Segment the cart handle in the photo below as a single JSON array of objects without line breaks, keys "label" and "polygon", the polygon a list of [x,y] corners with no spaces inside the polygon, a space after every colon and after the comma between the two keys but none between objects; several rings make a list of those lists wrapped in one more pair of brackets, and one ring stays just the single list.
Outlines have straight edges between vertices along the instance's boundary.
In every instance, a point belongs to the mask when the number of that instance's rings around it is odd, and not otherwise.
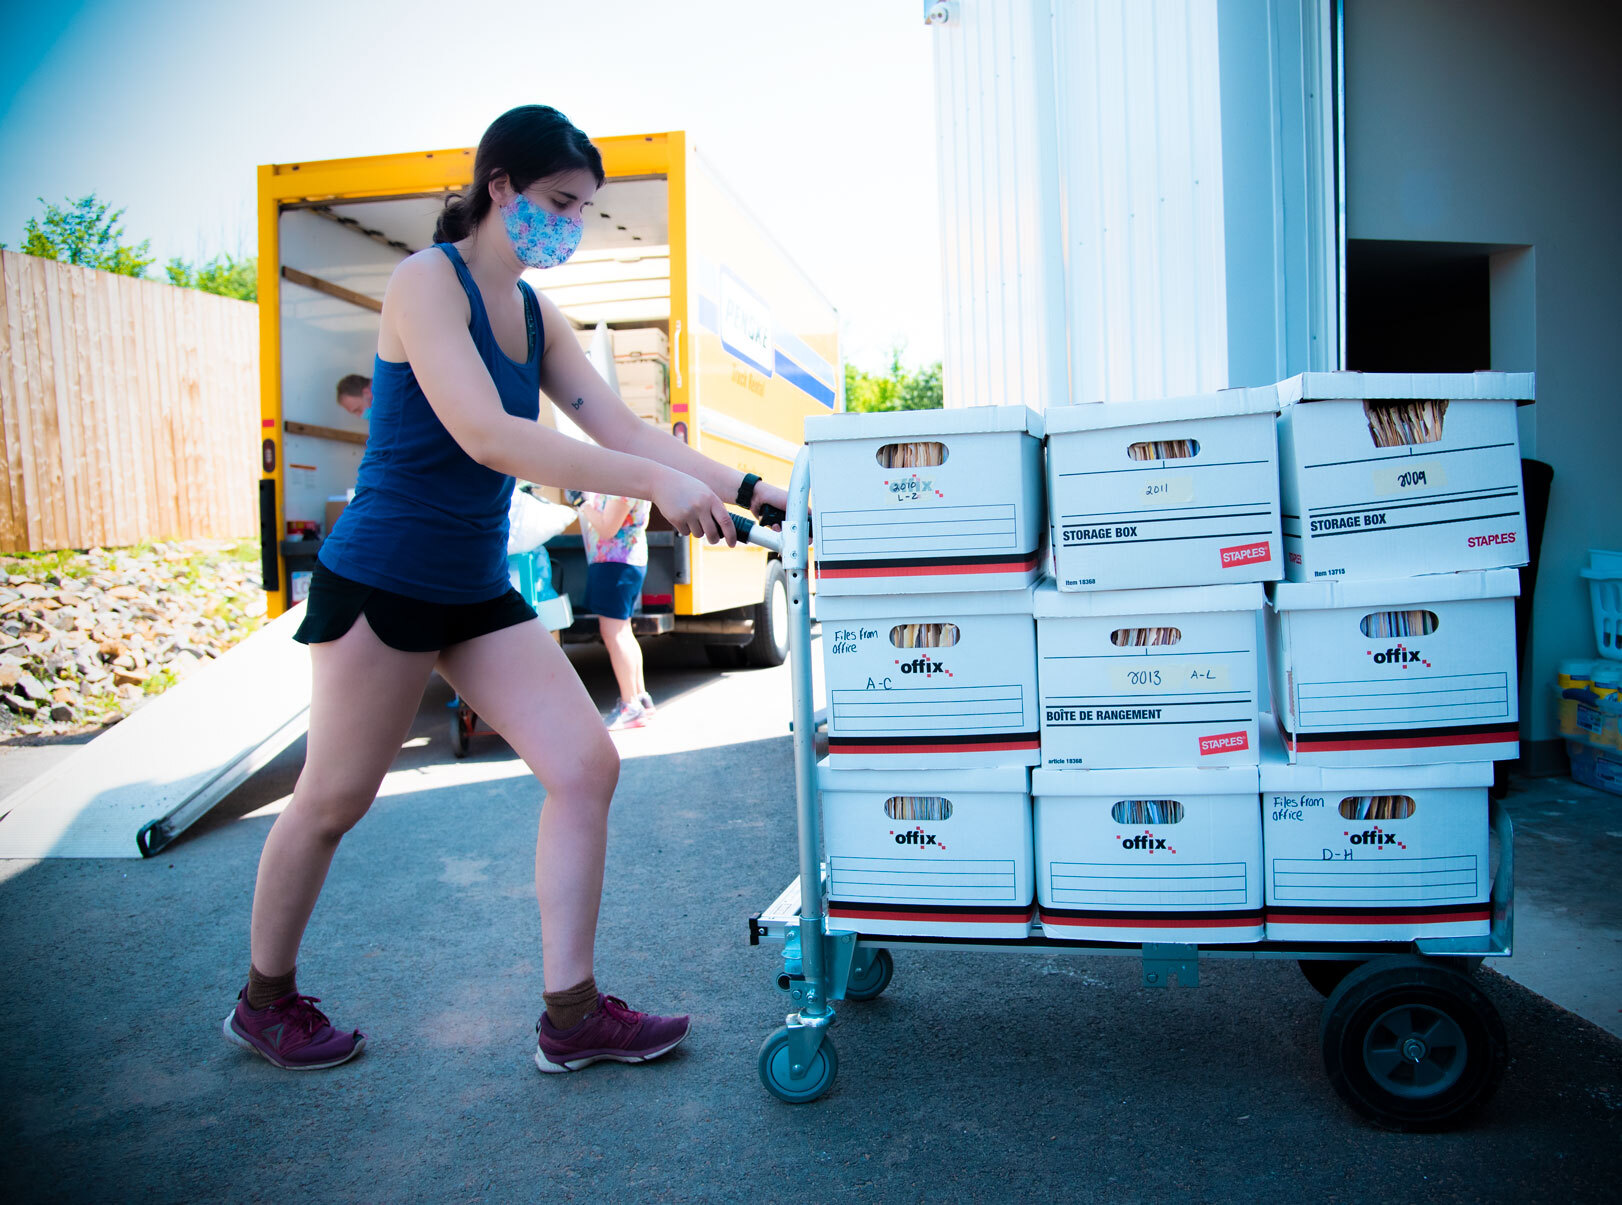
[{"label": "cart handle", "polygon": [[783,536],[763,524],[729,510],[728,514],[732,522],[738,538],[742,542],[751,543],[781,555],[783,548]]}]

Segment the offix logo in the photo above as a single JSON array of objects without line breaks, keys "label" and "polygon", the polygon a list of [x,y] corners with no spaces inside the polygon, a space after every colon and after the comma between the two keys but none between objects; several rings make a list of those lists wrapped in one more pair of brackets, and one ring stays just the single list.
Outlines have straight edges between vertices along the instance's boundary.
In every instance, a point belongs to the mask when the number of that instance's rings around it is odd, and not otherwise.
[{"label": "offix logo", "polygon": [[1175,848],[1168,847],[1168,839],[1155,837],[1150,829],[1145,829],[1143,833],[1124,838],[1117,833],[1116,839],[1124,850],[1154,853],[1162,851],[1169,854],[1177,854]]},{"label": "offix logo", "polygon": [[889,830],[896,844],[921,848],[931,847],[941,850],[946,848],[945,843],[939,840],[938,834],[924,832],[920,826],[915,826],[914,830],[907,830],[899,833]]},{"label": "offix logo", "polygon": [[919,478],[917,473],[907,477],[884,481],[885,487],[900,501],[917,501],[932,496],[936,498],[944,498],[944,493],[934,487],[933,481]]},{"label": "offix logo", "polygon": [[1382,651],[1366,650],[1366,654],[1372,657],[1374,663],[1382,665],[1396,665],[1406,670],[1410,664],[1422,665],[1427,668],[1432,668],[1432,664],[1423,658],[1418,650],[1410,650],[1400,643]]},{"label": "offix logo", "polygon": [[1349,844],[1371,846],[1382,848],[1388,846],[1394,846],[1406,850],[1406,845],[1398,839],[1396,834],[1386,832],[1376,827],[1354,834],[1347,830],[1343,830],[1343,835],[1347,837]]},{"label": "offix logo", "polygon": [[910,675],[919,674],[930,677],[936,674],[943,674],[947,676],[953,676],[952,671],[948,670],[942,662],[936,661],[927,656],[921,655],[906,662],[897,659],[893,662],[898,666],[901,673]]}]

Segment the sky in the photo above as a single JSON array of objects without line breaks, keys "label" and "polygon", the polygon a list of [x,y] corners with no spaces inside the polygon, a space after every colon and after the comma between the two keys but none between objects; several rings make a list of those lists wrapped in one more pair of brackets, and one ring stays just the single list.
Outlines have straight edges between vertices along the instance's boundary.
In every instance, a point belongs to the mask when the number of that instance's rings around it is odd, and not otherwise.
[{"label": "sky", "polygon": [[706,158],[842,313],[844,358],[867,370],[882,369],[898,344],[909,367],[933,362],[942,353],[941,278],[930,38],[920,0],[821,0],[815,5],[777,0],[505,0],[393,0],[289,0],[234,4],[185,0],[0,4],[0,241],[16,249],[41,197],[56,203],[91,192],[121,208],[128,240],[149,238],[158,261],[255,252],[254,173],[259,164],[475,145],[488,122],[513,104],[554,104],[591,136],[685,129]]}]

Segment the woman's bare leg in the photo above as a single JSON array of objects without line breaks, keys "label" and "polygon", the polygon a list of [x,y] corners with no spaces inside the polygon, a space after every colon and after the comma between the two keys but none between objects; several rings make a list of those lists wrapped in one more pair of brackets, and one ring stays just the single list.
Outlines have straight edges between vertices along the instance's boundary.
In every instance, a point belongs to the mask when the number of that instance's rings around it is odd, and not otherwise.
[{"label": "woman's bare leg", "polygon": [[312,694],[306,759],[290,804],[273,825],[260,859],[252,912],[251,949],[252,964],[262,975],[279,976],[293,969],[304,932],[341,838],[367,812],[415,717],[436,653],[403,653],[383,644],[362,615],[341,639],[311,646]]},{"label": "woman's bare leg", "polygon": [[611,662],[622,701],[635,704],[645,689],[641,650],[628,620],[599,616],[600,631]]},{"label": "woman's bare leg", "polygon": [[541,915],[545,988],[559,992],[579,984],[593,974],[593,949],[603,881],[608,811],[619,774],[618,753],[574,667],[537,619],[452,646],[440,655],[438,669],[465,700],[507,740],[545,787],[535,858],[537,898]]}]

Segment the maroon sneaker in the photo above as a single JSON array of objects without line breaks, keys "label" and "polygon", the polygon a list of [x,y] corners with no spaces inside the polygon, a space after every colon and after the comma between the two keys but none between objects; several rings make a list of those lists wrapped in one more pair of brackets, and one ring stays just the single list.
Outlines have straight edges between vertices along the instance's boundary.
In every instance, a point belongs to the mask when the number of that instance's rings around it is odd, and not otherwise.
[{"label": "maroon sneaker", "polygon": [[225,1020],[223,1030],[226,1040],[257,1053],[276,1066],[292,1070],[310,1070],[334,1067],[359,1054],[364,1046],[365,1036],[359,1030],[344,1034],[333,1028],[324,1014],[316,1008],[317,998],[290,993],[261,1010],[250,1009],[245,989],[240,992],[236,1007]]},{"label": "maroon sneaker", "polygon": [[671,1050],[687,1036],[690,1026],[690,1016],[664,1017],[634,1011],[618,998],[599,993],[597,1009],[571,1029],[558,1030],[544,1013],[537,1024],[538,1039],[535,1061],[541,1072],[554,1073],[578,1070],[598,1061],[640,1063],[656,1059]]}]

